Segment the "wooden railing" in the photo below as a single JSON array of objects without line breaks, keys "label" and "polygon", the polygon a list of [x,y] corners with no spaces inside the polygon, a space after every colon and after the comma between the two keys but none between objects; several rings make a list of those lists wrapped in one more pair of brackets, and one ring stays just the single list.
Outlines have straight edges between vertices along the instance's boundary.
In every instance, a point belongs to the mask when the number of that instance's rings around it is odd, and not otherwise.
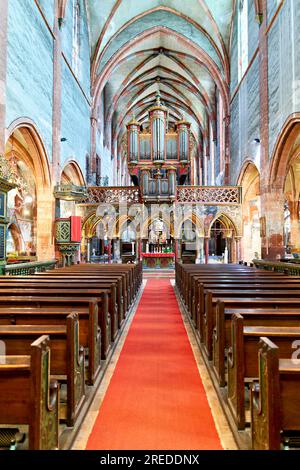
[{"label": "wooden railing", "polygon": [[34,274],[37,272],[43,272],[49,270],[54,269],[57,263],[57,260],[53,260],[49,261],[45,261],[24,263],[15,264],[11,265],[7,265],[3,267],[3,274],[11,276],[16,275],[25,275]]},{"label": "wooden railing", "polygon": [[253,263],[257,268],[284,273],[288,275],[300,275],[300,265],[295,264],[286,262],[259,260],[255,259],[254,258]]}]

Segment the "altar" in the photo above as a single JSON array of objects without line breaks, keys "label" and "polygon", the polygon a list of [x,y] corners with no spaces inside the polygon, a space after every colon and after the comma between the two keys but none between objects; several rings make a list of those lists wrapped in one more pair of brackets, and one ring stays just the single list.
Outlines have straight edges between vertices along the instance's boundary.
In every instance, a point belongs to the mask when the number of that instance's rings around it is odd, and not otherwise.
[{"label": "altar", "polygon": [[173,253],[142,253],[143,265],[147,268],[158,268],[156,269],[165,268],[174,268],[174,264],[175,254]]}]

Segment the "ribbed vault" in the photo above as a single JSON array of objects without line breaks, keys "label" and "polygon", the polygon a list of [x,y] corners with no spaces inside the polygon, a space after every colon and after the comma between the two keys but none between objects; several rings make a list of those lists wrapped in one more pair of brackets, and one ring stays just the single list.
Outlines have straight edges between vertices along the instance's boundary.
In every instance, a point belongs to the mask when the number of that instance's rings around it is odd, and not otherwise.
[{"label": "ribbed vault", "polygon": [[[93,115],[99,121],[104,142],[110,149],[113,155],[117,154],[119,159],[127,123],[133,114],[143,125],[147,125],[148,110],[153,104],[158,90],[163,101],[170,111],[170,122],[180,119],[189,120],[197,149],[206,148],[206,154],[209,154],[209,138],[214,139],[221,105],[223,120],[229,115],[229,54],[232,19],[235,7],[235,0],[189,0],[185,2],[181,0],[108,0],[88,0],[88,11],[90,18],[90,35],[92,47],[92,91],[94,107]],[[229,143],[225,142],[223,149],[224,155],[229,146]]]}]

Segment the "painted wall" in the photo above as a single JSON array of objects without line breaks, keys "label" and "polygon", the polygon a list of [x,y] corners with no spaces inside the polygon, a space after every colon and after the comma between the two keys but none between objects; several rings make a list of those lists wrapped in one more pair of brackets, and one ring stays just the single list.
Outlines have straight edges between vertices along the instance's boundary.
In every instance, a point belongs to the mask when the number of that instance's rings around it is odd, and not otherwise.
[{"label": "painted wall", "polygon": [[[38,3],[47,21],[50,26],[50,28],[53,28],[54,22],[54,16],[55,0],[38,0]],[[23,2],[18,2],[21,3]]]},{"label": "painted wall", "polygon": [[290,114],[300,111],[300,31],[299,27],[300,21],[300,0],[286,0],[283,5],[278,15],[275,19],[268,34],[268,67],[269,73],[268,77],[269,95],[269,156],[271,157],[277,137],[284,123]]},{"label": "painted wall", "polygon": [[253,139],[260,139],[260,109],[259,86],[259,55],[256,53],[258,45],[259,33],[259,26],[255,19],[255,12],[253,0],[248,0],[248,61],[249,67],[239,82],[238,65],[239,58],[238,51],[238,12],[236,12],[233,29],[231,51],[231,121],[231,171],[230,178],[231,184],[236,184],[242,164],[247,159],[252,159],[260,169],[260,146]]},{"label": "painted wall", "polygon": [[61,143],[61,166],[64,167],[64,162],[72,158],[78,162],[85,176],[86,154],[90,154],[90,106],[66,63],[63,60],[62,69],[62,115],[61,136],[68,140]]},{"label": "painted wall", "polygon": [[[89,37],[87,13],[85,7],[85,0],[79,0],[81,20],[80,25],[80,44],[79,65],[77,77],[87,96],[90,96],[90,50]],[[73,5],[75,0],[68,0],[65,13],[65,18],[61,30],[62,50],[71,68],[72,68],[73,35]]]},{"label": "painted wall", "polygon": [[110,186],[114,185],[113,178],[113,160],[111,157],[111,153],[109,149],[105,146],[103,144],[103,134],[99,132],[97,134],[97,140],[96,145],[97,153],[101,159],[101,178],[108,177],[108,185]]},{"label": "painted wall", "polygon": [[[52,124],[53,102],[53,36],[50,29],[54,27],[54,0],[39,0],[40,11],[34,0],[9,0],[8,37],[7,86],[7,105],[6,124],[7,128],[14,120],[23,117],[30,118],[36,125],[47,150],[49,161],[52,161]],[[71,70],[72,66],[72,42],[73,0],[69,0],[66,15],[66,20],[61,28],[62,46],[62,80],[61,137],[65,137],[67,141],[61,143],[61,168],[65,162],[71,158],[77,160],[81,168],[85,176],[86,154],[90,152],[90,61],[89,38],[86,13],[83,0],[81,0],[81,25],[80,60],[77,81]]]},{"label": "painted wall", "polygon": [[53,38],[44,21],[34,1],[30,0],[23,1],[17,0],[9,0],[8,35],[7,78],[7,101],[6,128],[14,121],[22,116],[32,119],[36,125],[44,142],[50,161],[52,154],[52,106],[53,84]]}]

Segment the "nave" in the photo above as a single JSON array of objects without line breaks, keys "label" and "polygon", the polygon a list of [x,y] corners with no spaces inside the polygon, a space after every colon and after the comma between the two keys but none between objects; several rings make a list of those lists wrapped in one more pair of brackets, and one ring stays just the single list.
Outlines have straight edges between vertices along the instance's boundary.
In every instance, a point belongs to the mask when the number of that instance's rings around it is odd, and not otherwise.
[{"label": "nave", "polygon": [[87,444],[88,449],[221,449],[221,445],[189,341],[182,320],[173,288],[169,279],[147,279],[143,293],[115,370]]}]

